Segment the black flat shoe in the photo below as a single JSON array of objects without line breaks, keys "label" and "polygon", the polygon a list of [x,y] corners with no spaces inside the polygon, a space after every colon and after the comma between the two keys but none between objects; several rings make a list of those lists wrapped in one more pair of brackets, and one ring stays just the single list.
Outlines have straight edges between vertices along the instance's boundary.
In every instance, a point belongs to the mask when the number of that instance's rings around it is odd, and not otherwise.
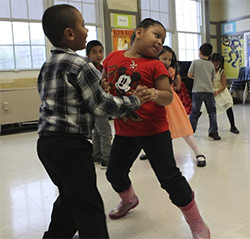
[{"label": "black flat shoe", "polygon": [[234,126],[235,127],[231,127],[230,132],[231,132],[235,134],[239,134],[240,133],[238,129]]},{"label": "black flat shoe", "polygon": [[[206,157],[203,155],[198,155],[196,156],[197,162],[197,166],[200,167],[205,167],[206,166]],[[199,157],[203,157],[205,160],[199,160]]]},{"label": "black flat shoe", "polygon": [[148,158],[146,154],[142,154],[140,157],[140,160],[147,160]]}]

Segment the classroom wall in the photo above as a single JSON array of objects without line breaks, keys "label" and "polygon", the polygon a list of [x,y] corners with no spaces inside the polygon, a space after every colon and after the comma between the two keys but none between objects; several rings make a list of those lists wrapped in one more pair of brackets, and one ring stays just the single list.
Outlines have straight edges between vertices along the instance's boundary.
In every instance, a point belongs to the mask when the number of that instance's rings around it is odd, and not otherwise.
[{"label": "classroom wall", "polygon": [[[240,67],[245,66],[245,56],[243,52],[245,50],[244,45],[243,37],[245,32],[250,32],[250,0],[209,0],[210,10],[210,28],[211,38],[210,42],[214,45],[214,52],[221,52],[225,59],[225,65],[224,63],[225,71],[227,76],[228,84],[229,85],[231,84],[231,80],[237,79]],[[231,41],[235,41],[234,48],[226,47],[221,43],[226,39],[230,39]],[[228,33],[223,32],[224,30],[224,26],[228,24],[232,24],[233,31]],[[236,63],[232,66],[233,61],[237,58],[234,52],[238,52],[241,59],[238,59]],[[234,59],[229,63],[231,57]],[[248,99],[249,101],[249,94]]]},{"label": "classroom wall", "polygon": [[211,0],[209,1],[210,5],[210,21],[216,21],[216,22],[220,21],[224,21],[229,19],[240,18],[243,16],[246,16],[250,14],[250,0]]},{"label": "classroom wall", "polygon": [[130,11],[137,12],[137,1],[135,0],[128,0],[124,1],[116,0],[107,0],[108,7],[109,9],[125,11]]}]

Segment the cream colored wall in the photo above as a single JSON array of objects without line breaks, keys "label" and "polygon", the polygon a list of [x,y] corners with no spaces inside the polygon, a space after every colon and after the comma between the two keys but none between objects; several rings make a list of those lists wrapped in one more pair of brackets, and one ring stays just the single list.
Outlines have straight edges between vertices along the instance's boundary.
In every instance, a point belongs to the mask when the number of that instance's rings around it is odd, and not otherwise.
[{"label": "cream colored wall", "polygon": [[219,21],[223,21],[238,18],[240,18],[244,16],[249,16],[250,14],[250,0],[211,0],[209,1],[210,7],[210,21],[214,21],[218,22]]},{"label": "cream colored wall", "polygon": [[137,1],[135,0],[122,0],[124,1],[118,0],[107,0],[109,10],[110,9],[112,9],[124,11],[130,11],[137,12]]},{"label": "cream colored wall", "polygon": [[1,125],[7,124],[18,123],[33,121],[38,120],[39,116],[39,108],[41,103],[38,92],[36,87],[30,87],[30,88],[8,89],[0,89],[0,133],[1,131]]}]

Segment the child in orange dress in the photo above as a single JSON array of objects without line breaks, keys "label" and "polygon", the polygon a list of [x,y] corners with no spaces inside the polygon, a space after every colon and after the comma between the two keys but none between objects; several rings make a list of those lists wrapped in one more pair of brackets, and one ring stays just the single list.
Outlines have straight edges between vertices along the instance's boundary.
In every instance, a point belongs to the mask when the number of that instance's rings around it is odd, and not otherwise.
[{"label": "child in orange dress", "polygon": [[[173,99],[171,104],[165,106],[167,119],[169,124],[169,128],[173,139],[176,138],[182,137],[191,148],[196,156],[197,162],[197,167],[202,167],[206,166],[206,158],[199,148],[193,135],[193,130],[189,120],[185,109],[180,99],[177,94],[173,89],[175,84],[177,72],[177,61],[176,56],[174,52],[171,48],[167,46],[163,46],[163,50],[161,52],[158,57],[165,65],[167,67],[171,77],[172,77],[172,81],[171,85],[173,92]],[[140,156],[140,159],[147,159],[147,156],[144,154]]]}]

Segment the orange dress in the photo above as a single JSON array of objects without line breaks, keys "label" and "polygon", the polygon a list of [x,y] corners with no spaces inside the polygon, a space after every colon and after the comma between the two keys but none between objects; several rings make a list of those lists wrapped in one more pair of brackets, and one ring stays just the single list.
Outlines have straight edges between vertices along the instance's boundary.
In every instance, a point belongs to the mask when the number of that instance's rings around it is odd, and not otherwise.
[{"label": "orange dress", "polygon": [[185,136],[191,135],[193,134],[193,130],[187,114],[185,109],[179,97],[175,91],[173,90],[173,86],[171,86],[172,88],[173,95],[173,99],[170,105],[165,106],[167,120],[169,124],[169,129],[171,133],[172,138],[184,137]]}]

